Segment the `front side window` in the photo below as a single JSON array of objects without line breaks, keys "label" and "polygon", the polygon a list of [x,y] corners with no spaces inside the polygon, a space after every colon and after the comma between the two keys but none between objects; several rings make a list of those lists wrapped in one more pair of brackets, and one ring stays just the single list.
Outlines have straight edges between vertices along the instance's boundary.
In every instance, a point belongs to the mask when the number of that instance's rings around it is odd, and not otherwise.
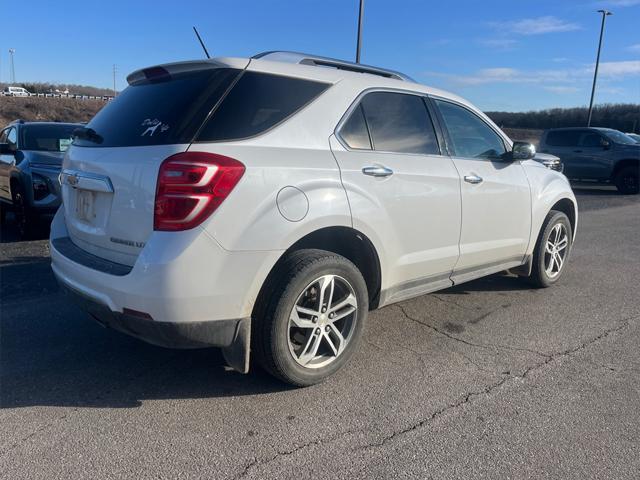
[{"label": "front side window", "polygon": [[591,132],[587,132],[582,135],[580,142],[580,146],[587,147],[601,147],[607,144],[607,140],[598,133]]},{"label": "front side window", "polygon": [[506,152],[502,138],[480,118],[465,108],[446,101],[436,100],[437,105],[441,113],[450,138],[455,155],[460,157],[496,159]]},{"label": "front side window", "polygon": [[368,127],[374,150],[399,153],[405,153],[429,155],[439,155],[440,152],[433,124],[422,97],[415,95],[391,92],[375,92],[367,94],[363,99],[361,103]]}]

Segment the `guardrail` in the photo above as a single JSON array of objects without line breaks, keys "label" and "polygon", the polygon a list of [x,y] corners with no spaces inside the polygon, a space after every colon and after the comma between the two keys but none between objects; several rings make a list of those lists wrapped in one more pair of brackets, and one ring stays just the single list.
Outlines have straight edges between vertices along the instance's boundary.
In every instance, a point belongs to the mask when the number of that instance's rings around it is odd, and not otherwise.
[{"label": "guardrail", "polygon": [[0,92],[0,96],[17,97],[30,97],[53,98],[68,98],[84,100],[98,100],[109,101],[115,97],[111,95],[98,96],[92,95],[66,94],[58,93],[39,93],[19,94],[15,94]]}]

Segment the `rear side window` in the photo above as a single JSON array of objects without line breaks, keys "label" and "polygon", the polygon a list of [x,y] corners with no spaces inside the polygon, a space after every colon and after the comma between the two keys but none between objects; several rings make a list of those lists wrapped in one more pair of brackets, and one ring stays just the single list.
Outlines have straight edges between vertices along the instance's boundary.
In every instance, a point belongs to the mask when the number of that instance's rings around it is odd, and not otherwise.
[{"label": "rear side window", "polygon": [[416,95],[388,92],[374,92],[366,95],[361,102],[374,149],[381,151],[418,154],[440,154],[434,127],[423,99]]},{"label": "rear side window", "polygon": [[360,103],[353,111],[350,116],[340,129],[340,136],[345,143],[352,149],[360,149],[371,150],[372,148],[370,137],[366,123],[363,109]]},{"label": "rear side window", "polygon": [[96,142],[76,137],[74,144],[92,147],[112,147],[141,146],[182,143],[190,143],[211,110],[239,74],[239,69],[209,69],[172,75],[166,74],[129,86],[114,99],[108,103],[89,123],[86,127],[93,129],[99,137]]},{"label": "rear side window", "polygon": [[320,95],[328,88],[329,84],[302,79],[251,71],[247,71],[241,77],[208,121],[198,136],[197,141],[204,142],[241,139],[255,136],[264,132],[282,122]]},{"label": "rear side window", "polygon": [[551,146],[566,147],[577,146],[581,135],[581,131],[577,130],[561,130],[557,131],[548,131],[546,139],[546,144]]},{"label": "rear side window", "polygon": [[79,125],[27,125],[22,128],[22,149],[26,150],[37,151],[62,152],[66,151],[71,141],[71,135],[73,131]]}]

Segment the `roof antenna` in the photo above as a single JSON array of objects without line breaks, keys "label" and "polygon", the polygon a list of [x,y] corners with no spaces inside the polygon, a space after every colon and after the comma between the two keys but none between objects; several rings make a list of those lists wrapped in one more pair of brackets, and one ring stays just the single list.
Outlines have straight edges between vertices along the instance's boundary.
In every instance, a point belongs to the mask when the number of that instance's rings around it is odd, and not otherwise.
[{"label": "roof antenna", "polygon": [[364,0],[360,0],[359,5],[358,27],[357,32],[357,36],[356,59],[356,63],[360,63],[361,40],[362,28],[362,23],[364,7]]},{"label": "roof antenna", "polygon": [[197,38],[203,49],[207,58],[209,59],[211,58],[207,49],[202,39],[195,26],[193,26],[193,29],[197,37]]}]

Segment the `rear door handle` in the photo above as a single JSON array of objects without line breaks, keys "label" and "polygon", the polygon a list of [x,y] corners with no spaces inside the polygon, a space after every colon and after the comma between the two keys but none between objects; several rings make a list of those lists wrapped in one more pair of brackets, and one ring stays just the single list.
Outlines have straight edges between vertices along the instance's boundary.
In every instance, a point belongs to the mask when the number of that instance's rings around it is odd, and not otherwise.
[{"label": "rear door handle", "polygon": [[367,166],[362,169],[362,173],[369,176],[378,177],[387,177],[392,175],[393,171],[387,167],[381,166]]},{"label": "rear door handle", "polygon": [[474,184],[478,184],[482,182],[483,181],[482,177],[480,177],[476,175],[466,175],[468,176],[464,176],[464,181],[468,183]]}]

